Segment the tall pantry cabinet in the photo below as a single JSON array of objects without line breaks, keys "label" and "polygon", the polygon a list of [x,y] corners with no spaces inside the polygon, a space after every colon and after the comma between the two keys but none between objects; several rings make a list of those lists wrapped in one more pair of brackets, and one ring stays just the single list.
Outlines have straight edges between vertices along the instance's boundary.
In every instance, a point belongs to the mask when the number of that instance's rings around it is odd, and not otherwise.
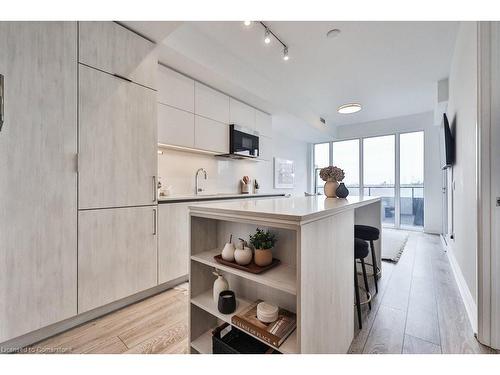
[{"label": "tall pantry cabinet", "polygon": [[76,156],[77,152],[77,43],[77,22],[0,22],[0,73],[3,77],[3,126],[0,132],[0,343],[76,315],[77,311],[77,184]]},{"label": "tall pantry cabinet", "polygon": [[78,209],[78,313],[85,312],[157,285],[157,140],[156,73],[157,61],[155,44],[114,22],[79,22],[79,85],[78,112],[79,144]]}]

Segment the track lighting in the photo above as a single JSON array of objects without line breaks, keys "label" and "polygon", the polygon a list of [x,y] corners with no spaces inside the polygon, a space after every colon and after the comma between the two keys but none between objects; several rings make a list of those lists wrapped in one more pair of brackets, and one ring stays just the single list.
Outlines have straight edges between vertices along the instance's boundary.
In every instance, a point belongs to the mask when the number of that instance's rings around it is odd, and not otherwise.
[{"label": "track lighting", "polygon": [[283,51],[283,60],[287,61],[289,60],[288,47],[285,47]]},{"label": "track lighting", "polygon": [[266,28],[264,41],[267,45],[268,44],[271,42],[270,32],[269,29]]},{"label": "track lighting", "polygon": [[[264,29],[265,30],[264,41],[265,44],[270,44],[271,42],[272,37],[278,41],[283,47],[283,58],[284,62],[289,60],[288,46],[284,43],[282,41],[264,22],[260,21],[256,22],[261,25]],[[249,26],[254,22],[252,21],[243,21],[244,25],[248,27]]]}]

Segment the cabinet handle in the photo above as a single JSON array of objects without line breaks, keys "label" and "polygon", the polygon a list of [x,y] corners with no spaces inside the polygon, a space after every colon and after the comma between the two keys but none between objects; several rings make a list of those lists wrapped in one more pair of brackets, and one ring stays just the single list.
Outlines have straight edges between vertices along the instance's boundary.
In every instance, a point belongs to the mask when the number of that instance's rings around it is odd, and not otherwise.
[{"label": "cabinet handle", "polygon": [[4,120],[4,77],[1,73],[0,76],[0,131],[1,131],[3,126]]},{"label": "cabinet handle", "polygon": [[113,75],[118,78],[119,78],[128,82],[132,82],[132,80],[128,78],[118,74],[114,73]]},{"label": "cabinet handle", "polygon": [[153,236],[156,236],[157,234],[157,209],[153,209]]},{"label": "cabinet handle", "polygon": [[156,176],[153,176],[152,180],[153,182],[153,202],[156,202],[157,196],[157,189]]}]

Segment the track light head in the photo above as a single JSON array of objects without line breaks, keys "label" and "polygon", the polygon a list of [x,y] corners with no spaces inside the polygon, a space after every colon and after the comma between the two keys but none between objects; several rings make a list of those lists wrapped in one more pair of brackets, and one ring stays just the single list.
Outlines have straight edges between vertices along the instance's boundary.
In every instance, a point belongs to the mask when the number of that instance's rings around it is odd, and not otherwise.
[{"label": "track light head", "polygon": [[285,47],[283,51],[283,60],[287,61],[289,60],[288,47]]},{"label": "track light head", "polygon": [[269,29],[266,28],[265,32],[265,36],[264,41],[267,45],[268,44],[271,42],[271,37]]}]

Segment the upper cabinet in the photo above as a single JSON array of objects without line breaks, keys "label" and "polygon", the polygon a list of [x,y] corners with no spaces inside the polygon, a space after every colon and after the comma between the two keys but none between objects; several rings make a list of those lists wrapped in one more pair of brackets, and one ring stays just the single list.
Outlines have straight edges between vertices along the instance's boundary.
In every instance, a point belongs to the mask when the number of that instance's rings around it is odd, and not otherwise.
[{"label": "upper cabinet", "polygon": [[79,177],[78,181],[79,191],[78,197],[80,209],[132,206],[154,204],[156,200],[157,146],[157,113],[156,92],[150,89],[115,77],[80,64],[79,69]]},{"label": "upper cabinet", "polygon": [[161,65],[158,65],[158,102],[164,104],[189,112],[194,113],[195,107],[195,81],[175,71]]},{"label": "upper cabinet", "polygon": [[223,123],[228,124],[230,120],[229,118],[230,98],[226,95],[209,87],[198,82],[195,82],[195,114],[217,121]]},{"label": "upper cabinet", "polygon": [[188,147],[192,148],[194,145],[195,124],[194,120],[195,114],[181,110],[164,104],[158,103],[158,143],[163,144]]},{"label": "upper cabinet", "polygon": [[224,154],[229,152],[229,125],[195,115],[195,138],[194,146],[198,149],[216,152]]},{"label": "upper cabinet", "polygon": [[258,110],[255,110],[255,128],[257,132],[261,135],[269,137],[272,137],[272,119],[271,115],[268,115],[268,114]]},{"label": "upper cabinet", "polygon": [[112,74],[119,76],[150,88],[156,89],[157,58],[156,45],[152,42],[116,23],[108,21],[100,22],[79,22],[79,62],[106,72]]},{"label": "upper cabinet", "polygon": [[256,110],[252,107],[235,99],[230,98],[230,119],[229,123],[234,124],[245,127],[251,130],[255,130],[255,112]]}]

